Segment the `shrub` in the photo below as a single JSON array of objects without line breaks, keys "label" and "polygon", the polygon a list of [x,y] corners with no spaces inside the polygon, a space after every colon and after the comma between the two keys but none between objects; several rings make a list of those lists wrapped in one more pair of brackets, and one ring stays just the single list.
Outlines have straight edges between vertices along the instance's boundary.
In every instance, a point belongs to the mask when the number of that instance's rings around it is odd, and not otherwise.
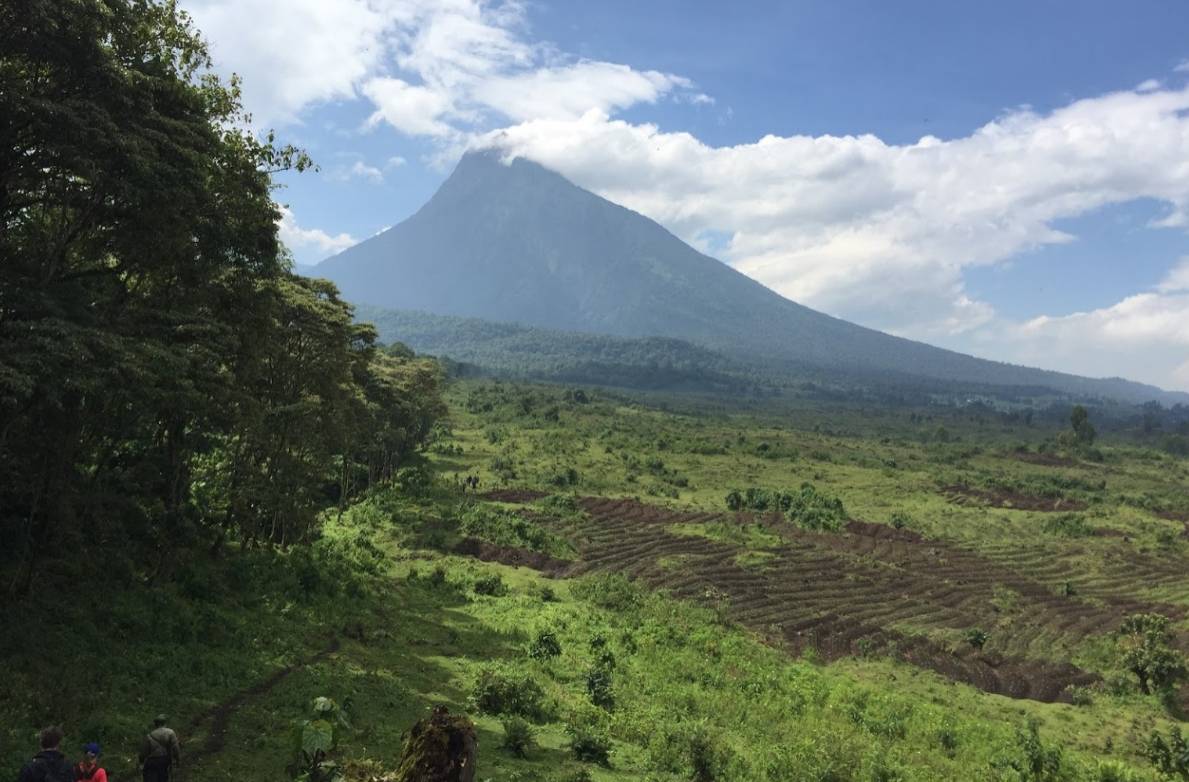
[{"label": "shrub", "polygon": [[482,713],[496,716],[503,715],[518,716],[539,721],[547,716],[544,693],[541,687],[531,676],[524,674],[516,676],[501,670],[488,668],[481,671],[473,688],[471,699],[474,708]]},{"label": "shrub", "polygon": [[890,521],[891,525],[896,529],[904,529],[912,526],[912,518],[907,514],[900,511],[896,511],[891,514]]},{"label": "shrub", "polygon": [[572,593],[577,597],[601,608],[616,611],[627,611],[636,609],[644,599],[639,588],[625,576],[617,574],[602,574],[580,580],[572,588]]},{"label": "shrub", "polygon": [[493,575],[481,577],[476,580],[473,585],[473,591],[478,595],[483,595],[497,597],[506,595],[508,592],[508,588],[499,574],[493,574]]},{"label": "shrub", "polygon": [[1189,780],[1189,743],[1177,725],[1170,729],[1167,741],[1157,730],[1151,734],[1144,749],[1145,755],[1161,774],[1167,777]]},{"label": "shrub", "polygon": [[995,759],[994,765],[1002,769],[1013,771],[1020,782],[1058,782],[1065,778],[1064,773],[1063,752],[1059,746],[1044,745],[1039,735],[1039,723],[1034,719],[1030,719],[1025,726],[1016,728],[1015,745]]},{"label": "shrub", "polygon": [[572,755],[579,761],[596,763],[609,768],[610,762],[611,742],[606,736],[590,728],[575,726],[570,726],[567,730],[570,735],[568,746]]},{"label": "shrub", "polygon": [[501,747],[516,757],[526,758],[529,750],[535,746],[535,732],[530,724],[520,717],[512,717],[502,721],[504,734]]},{"label": "shrub", "polygon": [[558,657],[561,653],[561,646],[556,634],[550,631],[539,631],[530,646],[528,651],[529,657],[533,659],[544,660]]},{"label": "shrub", "polygon": [[1115,636],[1121,665],[1136,676],[1142,693],[1149,694],[1153,688],[1161,690],[1171,687],[1187,675],[1186,659],[1173,647],[1168,618],[1157,614],[1135,614],[1125,619]]},{"label": "shrub", "polygon": [[989,639],[989,634],[979,628],[970,628],[965,632],[963,637],[971,647],[981,650]]},{"label": "shrub", "polygon": [[610,711],[614,709],[615,699],[612,687],[612,671],[599,665],[587,672],[586,681],[586,689],[592,703],[605,710]]},{"label": "shrub", "polygon": [[538,524],[510,510],[487,505],[478,504],[465,507],[460,514],[460,532],[465,536],[477,538],[503,546],[529,549],[561,557],[572,556],[572,549],[566,541]]},{"label": "shrub", "polygon": [[446,586],[448,582],[447,570],[441,565],[437,565],[431,572],[427,579],[429,584],[433,587],[438,588]]},{"label": "shrub", "polygon": [[1045,533],[1065,537],[1088,537],[1094,532],[1082,516],[1078,514],[1061,514],[1051,516],[1043,523],[1042,528]]},{"label": "shrub", "polygon": [[804,483],[798,492],[792,495],[788,513],[790,518],[806,529],[825,530],[838,530],[845,519],[844,506],[840,499],[818,492],[812,484]]},{"label": "shrub", "polygon": [[1140,782],[1141,778],[1125,765],[1114,761],[1100,762],[1091,773],[1091,782]]}]

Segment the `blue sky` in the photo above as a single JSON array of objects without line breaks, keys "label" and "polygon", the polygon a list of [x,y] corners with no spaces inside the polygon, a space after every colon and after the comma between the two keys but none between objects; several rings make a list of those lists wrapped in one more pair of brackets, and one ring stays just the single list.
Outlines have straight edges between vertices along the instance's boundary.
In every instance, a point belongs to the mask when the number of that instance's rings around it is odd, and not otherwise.
[{"label": "blue sky", "polygon": [[467,146],[496,146],[556,168],[580,184],[639,211],[791,298],[860,323],[983,356],[1100,376],[1119,375],[1189,390],[1189,88],[1189,5],[1169,2],[1015,2],[979,3],[841,1],[731,4],[678,2],[488,3],[471,0],[186,0],[223,71],[241,73],[256,122],[309,149],[322,171],[284,179],[282,232],[299,262],[311,263],[404,219],[426,201]]}]

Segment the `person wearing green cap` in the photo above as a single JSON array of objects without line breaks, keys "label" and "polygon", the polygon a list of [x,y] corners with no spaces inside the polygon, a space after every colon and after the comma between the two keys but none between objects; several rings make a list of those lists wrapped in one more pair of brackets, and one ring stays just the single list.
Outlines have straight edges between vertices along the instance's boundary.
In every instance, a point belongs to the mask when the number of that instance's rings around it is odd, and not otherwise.
[{"label": "person wearing green cap", "polygon": [[142,742],[139,756],[143,772],[143,782],[169,782],[173,767],[180,764],[180,742],[175,732],[166,726],[167,719],[166,715],[158,715],[154,721],[152,730],[147,734]]}]

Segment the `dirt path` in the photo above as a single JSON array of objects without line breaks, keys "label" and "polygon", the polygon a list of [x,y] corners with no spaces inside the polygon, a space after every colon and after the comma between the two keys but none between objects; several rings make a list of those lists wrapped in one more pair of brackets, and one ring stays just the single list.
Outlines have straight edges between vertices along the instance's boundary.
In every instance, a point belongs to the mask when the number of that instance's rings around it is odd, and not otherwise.
[{"label": "dirt path", "polygon": [[[183,764],[180,776],[188,779],[193,769],[207,759],[221,752],[225,747],[227,733],[232,719],[243,705],[268,693],[292,673],[313,665],[339,650],[340,642],[337,637],[331,639],[325,648],[305,659],[279,669],[267,677],[246,688],[235,693],[223,701],[204,710],[192,718],[180,732],[183,746]],[[141,777],[137,770],[123,772],[112,776],[113,782],[134,782]],[[187,739],[200,733],[204,726],[208,726],[202,741],[196,744],[191,742],[187,748]]]}]

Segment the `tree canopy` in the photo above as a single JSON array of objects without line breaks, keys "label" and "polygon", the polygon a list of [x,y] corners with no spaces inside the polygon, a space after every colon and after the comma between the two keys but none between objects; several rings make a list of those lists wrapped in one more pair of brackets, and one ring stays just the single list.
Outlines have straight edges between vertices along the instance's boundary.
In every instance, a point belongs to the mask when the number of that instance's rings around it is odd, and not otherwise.
[{"label": "tree canopy", "polygon": [[296,277],[279,238],[271,174],[312,165],[305,153],[253,131],[241,104],[238,81],[224,82],[211,73],[207,48],[176,3],[147,0],[16,0],[0,6],[0,533],[13,543],[0,557],[10,593],[29,589],[40,561],[63,547],[136,541],[151,544],[143,566],[148,575],[168,565],[170,549],[199,538],[238,535],[246,542],[291,542],[311,533],[315,512],[389,472],[421,445],[440,409],[435,369],[418,358],[380,355],[373,328],[353,324],[352,311],[330,283]]}]

